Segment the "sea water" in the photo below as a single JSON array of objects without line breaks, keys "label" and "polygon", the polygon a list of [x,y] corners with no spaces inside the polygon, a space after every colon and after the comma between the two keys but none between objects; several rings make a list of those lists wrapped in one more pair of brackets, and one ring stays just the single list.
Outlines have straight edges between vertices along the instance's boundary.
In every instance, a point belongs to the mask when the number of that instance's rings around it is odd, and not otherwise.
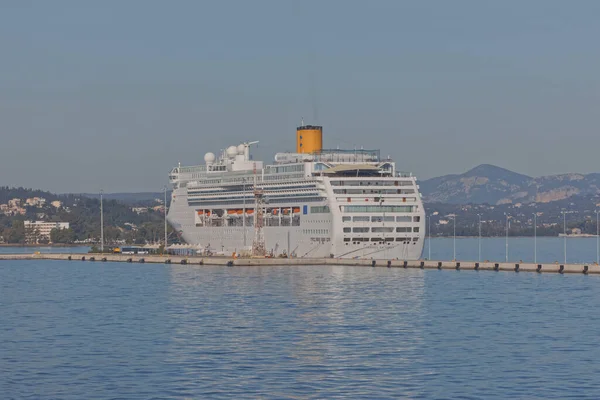
[{"label": "sea water", "polygon": [[474,398],[495,399],[518,398],[600,398],[600,314],[595,307],[600,303],[600,276],[477,271],[415,270],[336,266],[276,267],[219,267],[182,265],[98,263],[29,260],[0,262],[0,398],[35,399],[264,398],[268,399],[329,398],[375,399],[396,398]]}]

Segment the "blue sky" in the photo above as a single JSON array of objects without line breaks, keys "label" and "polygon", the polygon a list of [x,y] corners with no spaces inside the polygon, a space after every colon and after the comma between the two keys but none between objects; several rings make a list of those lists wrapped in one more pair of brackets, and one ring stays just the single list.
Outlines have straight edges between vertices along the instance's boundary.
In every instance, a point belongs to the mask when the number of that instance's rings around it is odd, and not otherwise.
[{"label": "blue sky", "polygon": [[401,169],[414,172],[423,179],[448,173],[459,173],[481,163],[491,163],[534,176],[567,172],[600,172],[597,159],[599,144],[598,123],[600,54],[598,50],[600,2],[580,0],[575,2],[546,0],[496,1],[245,1],[51,1],[4,0],[0,5],[0,185],[16,185],[65,192],[160,190],[172,165],[201,163],[205,153],[247,140],[261,140],[254,157],[270,160],[275,152],[294,149],[295,127],[301,122],[323,124],[325,146],[380,148],[395,159]]}]

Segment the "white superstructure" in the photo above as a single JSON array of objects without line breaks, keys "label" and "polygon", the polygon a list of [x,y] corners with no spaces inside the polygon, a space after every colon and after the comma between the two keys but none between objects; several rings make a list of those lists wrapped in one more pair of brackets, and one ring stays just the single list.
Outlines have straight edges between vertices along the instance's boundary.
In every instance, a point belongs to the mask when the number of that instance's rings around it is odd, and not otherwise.
[{"label": "white superstructure", "polygon": [[[297,153],[277,153],[273,165],[264,165],[262,161],[253,161],[250,156],[250,147],[254,142],[231,146],[219,155],[208,153],[204,156],[205,165],[172,168],[170,175],[173,192],[167,220],[182,236],[185,241],[214,253],[251,253],[255,233],[262,231],[265,249],[274,256],[284,254],[300,257],[375,258],[412,260],[421,258],[425,229],[425,215],[416,180],[411,174],[397,172],[395,163],[389,159],[381,160],[379,150],[326,150],[302,137],[322,127],[303,126],[298,128]],[[302,152],[309,147],[311,152]]]}]

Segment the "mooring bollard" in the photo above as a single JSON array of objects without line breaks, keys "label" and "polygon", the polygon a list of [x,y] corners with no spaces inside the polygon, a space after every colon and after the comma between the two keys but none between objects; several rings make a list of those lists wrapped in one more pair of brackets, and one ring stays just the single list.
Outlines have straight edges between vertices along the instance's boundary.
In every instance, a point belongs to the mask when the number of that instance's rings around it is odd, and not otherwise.
[{"label": "mooring bollard", "polygon": [[403,268],[407,268],[408,267],[408,263],[409,262],[405,261],[403,263]]},{"label": "mooring bollard", "polygon": [[516,262],[514,270],[515,272],[519,272],[519,264],[517,263]]},{"label": "mooring bollard", "polygon": [[542,264],[538,264],[536,270],[536,272],[541,273],[542,268]]},{"label": "mooring bollard", "polygon": [[387,267],[390,268],[391,268],[391,260],[388,260],[387,263]]},{"label": "mooring bollard", "polygon": [[442,262],[440,261],[439,260],[437,266],[438,270],[441,270],[442,268]]},{"label": "mooring bollard", "polygon": [[70,254],[67,259],[67,260],[71,261],[72,260],[72,256]]},{"label": "mooring bollard", "polygon": [[583,274],[588,274],[588,265],[584,265],[583,270]]},{"label": "mooring bollard", "polygon": [[476,262],[475,265],[474,270],[477,270],[475,271],[479,270],[479,262]]},{"label": "mooring bollard", "polygon": [[372,260],[372,267],[375,267],[376,265],[376,260]]},{"label": "mooring bollard", "polygon": [[563,274],[564,272],[564,265],[561,264],[559,268],[559,273]]},{"label": "mooring bollard", "polygon": [[420,264],[420,268],[423,269],[424,269],[425,264],[424,261],[421,261]]},{"label": "mooring bollard", "polygon": [[456,270],[460,270],[460,262],[456,262],[456,267],[455,265]]},{"label": "mooring bollard", "polygon": [[495,263],[494,266],[494,271],[498,271],[499,269],[499,263]]}]

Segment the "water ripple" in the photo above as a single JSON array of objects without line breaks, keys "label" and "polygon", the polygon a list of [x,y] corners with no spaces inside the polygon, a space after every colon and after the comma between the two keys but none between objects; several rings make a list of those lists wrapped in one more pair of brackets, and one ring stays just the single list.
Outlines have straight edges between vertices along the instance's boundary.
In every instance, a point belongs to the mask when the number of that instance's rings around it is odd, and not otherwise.
[{"label": "water ripple", "polygon": [[501,399],[510,398],[600,398],[600,353],[596,339],[600,334],[600,316],[592,307],[600,301],[599,277],[341,267],[222,268],[169,265],[136,265],[25,261],[0,263],[0,388],[3,398],[61,399],[240,398],[314,399],[331,398],[376,399],[411,398]]}]

